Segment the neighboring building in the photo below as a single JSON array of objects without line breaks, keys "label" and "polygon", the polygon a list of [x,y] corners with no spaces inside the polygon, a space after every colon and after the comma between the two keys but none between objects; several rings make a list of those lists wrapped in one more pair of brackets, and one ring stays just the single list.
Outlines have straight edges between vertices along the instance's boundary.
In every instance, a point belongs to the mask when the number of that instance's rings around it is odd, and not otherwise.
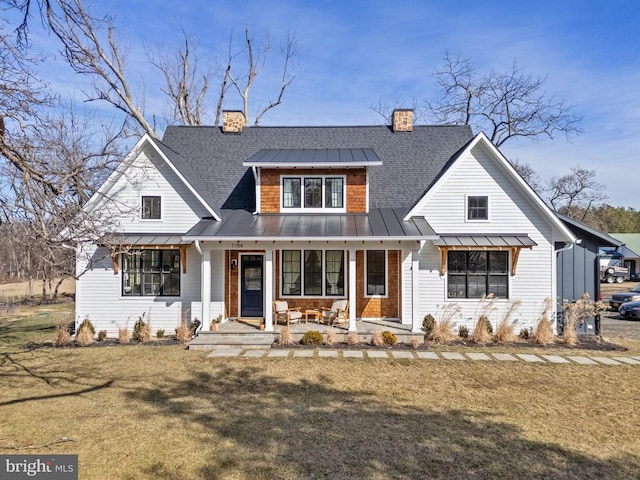
[{"label": "neighboring building", "polygon": [[563,304],[578,301],[586,292],[593,300],[599,300],[601,291],[600,287],[601,283],[600,256],[602,249],[616,250],[623,246],[621,242],[590,227],[578,221],[563,215],[557,215],[567,226],[578,239],[575,245],[569,245],[569,248],[558,249],[557,275],[559,311]]},{"label": "neighboring building", "polygon": [[610,236],[621,242],[624,245],[617,251],[623,258],[624,266],[629,269],[629,275],[631,279],[640,279],[640,252],[640,233],[614,233],[610,233]]},{"label": "neighboring building", "polygon": [[84,272],[77,284],[76,321],[89,317],[97,329],[115,333],[118,326],[147,313],[154,328],[174,329],[181,317],[202,320],[206,329],[212,318],[264,317],[267,331],[273,330],[272,299],[286,299],[292,307],[314,308],[329,306],[335,298],[349,299],[349,329],[354,331],[356,318],[395,318],[419,333],[424,315],[431,313],[438,319],[445,305],[458,304],[463,317],[458,321],[472,328],[482,296],[491,293],[497,297],[495,319],[514,301],[519,301],[518,329],[535,325],[540,316],[545,298],[557,299],[556,249],[573,243],[577,239],[517,173],[483,133],[474,136],[467,126],[413,126],[413,111],[396,110],[392,126],[338,127],[245,127],[241,112],[225,112],[223,127],[168,127],[161,142],[144,135],[123,163],[84,208],[88,212],[112,210],[115,201],[125,211],[111,233],[79,249],[77,272]]}]

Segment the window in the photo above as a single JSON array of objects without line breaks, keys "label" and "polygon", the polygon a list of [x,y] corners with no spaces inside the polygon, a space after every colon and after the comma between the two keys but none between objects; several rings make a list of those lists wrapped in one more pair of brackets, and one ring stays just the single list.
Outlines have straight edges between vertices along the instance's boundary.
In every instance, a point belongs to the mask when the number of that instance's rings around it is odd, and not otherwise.
[{"label": "window", "polygon": [[382,296],[386,295],[386,283],[385,260],[385,250],[368,250],[366,253],[366,266],[367,270],[366,277],[366,296],[382,295]]},{"label": "window", "polygon": [[161,219],[161,196],[142,196],[142,205],[141,218],[147,220],[157,220]]},{"label": "window", "polygon": [[467,196],[467,220],[488,220],[488,196]]},{"label": "window", "polygon": [[338,250],[283,250],[281,255],[282,273],[282,296],[344,296],[344,251]]},{"label": "window", "polygon": [[311,176],[307,177],[282,177],[282,205],[283,209],[294,209],[305,210],[314,209],[318,210],[325,209],[340,209],[344,210],[345,200],[344,177],[332,177]]},{"label": "window", "polygon": [[180,250],[173,250],[141,249],[122,254],[122,296],[180,296]]},{"label": "window", "polygon": [[480,298],[489,294],[502,298],[508,298],[508,251],[448,251],[448,298]]}]

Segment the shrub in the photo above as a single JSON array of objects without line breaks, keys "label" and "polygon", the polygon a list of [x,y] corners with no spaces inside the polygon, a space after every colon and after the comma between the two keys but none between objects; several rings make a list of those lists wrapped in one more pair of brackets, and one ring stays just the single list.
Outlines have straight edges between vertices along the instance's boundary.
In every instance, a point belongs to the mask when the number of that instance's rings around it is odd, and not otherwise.
[{"label": "shrub", "polygon": [[496,333],[494,339],[496,343],[506,343],[513,342],[515,339],[514,329],[513,325],[507,322],[507,320],[503,319],[498,324],[496,329]]},{"label": "shrub", "polygon": [[323,341],[323,337],[320,331],[314,330],[310,330],[305,333],[300,341],[301,344],[308,346],[315,346],[322,345]]},{"label": "shrub", "polygon": [[106,339],[107,335],[107,334],[106,330],[102,330],[100,331],[99,332],[97,338],[98,341],[103,341]]},{"label": "shrub", "polygon": [[289,345],[294,342],[293,341],[291,332],[289,326],[283,326],[280,331],[279,344],[282,345]]},{"label": "shrub", "polygon": [[467,339],[469,335],[469,329],[465,325],[461,325],[458,329],[458,336],[464,339]]},{"label": "shrub", "polygon": [[159,339],[163,339],[165,335],[165,330],[163,329],[158,329],[156,332],[156,338]]},{"label": "shrub", "polygon": [[76,344],[80,346],[87,346],[93,343],[93,336],[91,333],[90,329],[85,327],[86,328],[79,328],[76,333],[75,340]]},{"label": "shrub", "polygon": [[530,330],[527,328],[522,328],[519,333],[518,336],[520,339],[524,340],[528,340],[530,337]]},{"label": "shrub", "polygon": [[83,329],[88,329],[91,333],[92,337],[96,332],[95,328],[87,316],[81,323],[78,327],[78,332]]},{"label": "shrub", "polygon": [[149,341],[151,336],[151,328],[148,322],[144,322],[144,313],[135,323],[133,329],[133,340],[144,343]]},{"label": "shrub", "polygon": [[179,343],[184,344],[188,343],[191,338],[190,330],[187,324],[186,319],[182,319],[179,324],[175,331],[176,335],[176,339]]},{"label": "shrub", "polygon": [[335,345],[337,342],[337,334],[335,330],[333,328],[329,327],[327,331],[327,335],[326,344],[330,346]]},{"label": "shrub", "polygon": [[360,339],[359,334],[356,332],[349,332],[347,335],[347,344],[351,346],[354,346],[359,344],[361,340]]},{"label": "shrub", "polygon": [[420,338],[415,337],[413,338],[412,338],[410,343],[411,343],[412,348],[415,350],[419,349],[423,342],[422,341]]},{"label": "shrub", "polygon": [[550,322],[546,316],[543,316],[540,320],[535,329],[533,333],[533,338],[535,343],[543,345],[553,343],[554,339],[554,335],[552,327]]},{"label": "shrub", "polygon": [[422,329],[426,338],[430,335],[434,328],[436,323],[435,319],[432,314],[428,314],[424,317],[422,325]]},{"label": "shrub", "polygon": [[65,319],[59,319],[55,321],[56,337],[54,344],[56,347],[60,347],[65,346],[69,344],[71,340],[71,336],[69,332],[69,328],[70,322]]},{"label": "shrub", "polygon": [[384,345],[389,346],[394,346],[397,342],[397,335],[390,331],[383,331],[382,334],[382,338]]},{"label": "shrub", "polygon": [[493,330],[489,320],[487,316],[481,315],[478,319],[475,325],[473,333],[471,339],[476,343],[482,344],[491,342]]},{"label": "shrub", "polygon": [[126,326],[123,328],[118,328],[118,342],[122,344],[129,343],[130,341],[130,334],[129,330]]},{"label": "shrub", "polygon": [[384,343],[383,336],[381,331],[376,329],[372,332],[371,339],[371,345],[377,346],[381,346],[385,344]]},{"label": "shrub", "polygon": [[445,343],[453,340],[457,337],[453,330],[453,326],[451,320],[446,318],[436,323],[432,331],[428,338],[432,342],[439,344]]}]

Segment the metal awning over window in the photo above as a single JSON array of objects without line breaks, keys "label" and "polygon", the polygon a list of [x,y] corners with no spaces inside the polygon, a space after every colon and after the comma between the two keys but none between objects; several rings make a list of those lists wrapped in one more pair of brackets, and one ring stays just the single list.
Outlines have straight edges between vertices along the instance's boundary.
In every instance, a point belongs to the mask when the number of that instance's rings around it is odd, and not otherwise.
[{"label": "metal awning over window", "polygon": [[133,249],[179,249],[183,273],[187,274],[187,249],[192,242],[183,240],[181,234],[154,234],[138,233],[122,234],[116,233],[102,237],[98,242],[98,245],[106,246],[110,248],[111,255],[114,269],[114,274],[118,274],[120,269],[119,262],[120,253],[126,252]]},{"label": "metal awning over window", "polygon": [[507,235],[503,234],[472,235],[466,234],[442,234],[439,239],[434,241],[434,245],[441,251],[441,267],[440,271],[441,275],[445,275],[447,268],[447,255],[449,250],[509,250],[511,253],[511,275],[515,275],[520,251],[523,248],[532,248],[538,244],[525,234],[511,234]]}]

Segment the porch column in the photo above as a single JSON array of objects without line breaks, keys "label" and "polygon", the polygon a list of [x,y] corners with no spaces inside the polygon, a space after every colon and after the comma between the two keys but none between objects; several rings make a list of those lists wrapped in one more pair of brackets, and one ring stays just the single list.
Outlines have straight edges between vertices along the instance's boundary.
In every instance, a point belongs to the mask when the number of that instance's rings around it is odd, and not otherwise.
[{"label": "porch column", "polygon": [[419,297],[420,293],[419,282],[419,250],[412,250],[411,255],[412,265],[411,263],[412,276],[412,333],[421,333],[421,323],[419,317]]},{"label": "porch column", "polygon": [[349,303],[349,332],[356,332],[356,273],[356,249],[349,249],[349,297],[348,295]]},{"label": "porch column", "polygon": [[211,319],[210,309],[211,301],[211,250],[203,248],[201,264],[201,303],[202,310],[201,314],[202,328],[204,330],[208,330],[210,325]]},{"label": "porch column", "polygon": [[273,332],[274,329],[273,324],[272,310],[273,290],[273,250],[267,249],[264,256],[265,261],[264,272],[264,306],[265,328],[265,332]]}]

